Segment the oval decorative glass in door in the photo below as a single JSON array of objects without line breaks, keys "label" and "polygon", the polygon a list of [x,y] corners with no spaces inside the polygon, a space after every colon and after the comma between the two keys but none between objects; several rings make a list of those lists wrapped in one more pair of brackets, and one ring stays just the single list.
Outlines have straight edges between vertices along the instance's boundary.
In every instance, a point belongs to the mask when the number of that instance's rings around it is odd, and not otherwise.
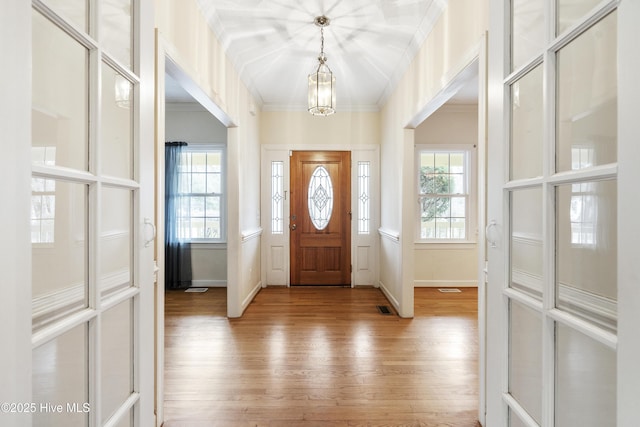
[{"label": "oval decorative glass in door", "polygon": [[325,229],[329,223],[332,214],[333,204],[333,188],[330,175],[325,166],[318,166],[314,171],[311,177],[308,189],[308,205],[309,215],[312,222],[316,229],[321,230]]}]

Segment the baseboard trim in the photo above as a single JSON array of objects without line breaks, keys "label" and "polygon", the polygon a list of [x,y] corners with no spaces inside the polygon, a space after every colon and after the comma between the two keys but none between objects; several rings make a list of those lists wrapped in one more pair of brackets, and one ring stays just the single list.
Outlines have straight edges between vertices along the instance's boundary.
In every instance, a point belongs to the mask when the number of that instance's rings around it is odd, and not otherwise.
[{"label": "baseboard trim", "polygon": [[242,303],[241,310],[242,315],[246,309],[253,300],[257,294],[261,291],[262,287],[262,281],[259,281],[254,287],[249,294],[244,300]]},{"label": "baseboard trim", "polygon": [[383,293],[389,302],[394,306],[396,313],[399,313],[400,311],[399,307],[399,303],[396,298],[393,297],[393,296],[385,285],[382,281],[379,281],[379,289],[381,289]]}]

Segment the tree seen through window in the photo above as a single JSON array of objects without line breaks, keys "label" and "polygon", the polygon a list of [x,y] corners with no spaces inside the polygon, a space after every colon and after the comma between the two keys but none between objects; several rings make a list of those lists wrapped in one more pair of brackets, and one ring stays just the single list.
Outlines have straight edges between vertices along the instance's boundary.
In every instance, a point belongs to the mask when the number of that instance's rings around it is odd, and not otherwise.
[{"label": "tree seen through window", "polygon": [[467,217],[466,153],[462,151],[441,152],[433,151],[420,151],[419,178],[420,230],[420,239],[465,239],[467,235],[466,229]]}]

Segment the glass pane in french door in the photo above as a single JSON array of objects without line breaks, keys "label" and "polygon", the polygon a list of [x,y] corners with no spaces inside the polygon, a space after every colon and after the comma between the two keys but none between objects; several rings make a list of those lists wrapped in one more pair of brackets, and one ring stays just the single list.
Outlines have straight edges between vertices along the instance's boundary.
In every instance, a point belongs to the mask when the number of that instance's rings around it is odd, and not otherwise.
[{"label": "glass pane in french door", "polygon": [[509,319],[510,323],[509,336],[509,392],[529,415],[539,423],[541,422],[542,406],[542,351],[540,347],[532,346],[529,340],[534,337],[542,341],[542,317],[540,313],[511,299],[510,304]]},{"label": "glass pane in french door", "polygon": [[536,187],[511,191],[511,225],[510,246],[511,250],[510,259],[510,286],[541,301],[543,289],[543,249],[542,226],[542,188]]},{"label": "glass pane in french door", "polygon": [[133,110],[133,84],[122,75],[103,62],[102,67],[101,129],[101,155],[102,174],[131,180],[133,176],[132,164],[133,160]]},{"label": "glass pane in french door", "polygon": [[132,286],[132,241],[132,199],[132,190],[108,187],[102,187],[102,207],[100,264],[101,272],[99,278],[99,285],[102,298],[109,297],[120,290]]},{"label": "glass pane in french door", "polygon": [[88,14],[89,10],[88,5],[88,0],[44,0],[44,2],[56,12],[77,26],[77,27],[85,32],[89,32],[88,23]]},{"label": "glass pane in french door", "polygon": [[545,0],[511,0],[511,52],[512,64],[511,69],[514,70],[521,66],[536,55],[541,54],[544,46],[544,13]]},{"label": "glass pane in french door", "polygon": [[[33,413],[33,425],[51,427],[88,426],[88,415],[91,409],[89,405],[88,386],[89,378],[88,371],[89,367],[88,358],[88,325],[84,323],[34,349],[32,362],[33,372],[32,382],[33,392],[33,401],[36,405],[36,409]],[[46,405],[63,405],[59,411],[54,411],[51,406]]]},{"label": "glass pane in french door", "polygon": [[602,327],[615,330],[617,322],[617,180],[604,180],[602,181],[588,181],[558,186],[556,192],[557,217],[556,246],[557,271],[556,275],[557,307],[588,320]]},{"label": "glass pane in french door", "polygon": [[589,427],[616,426],[616,352],[612,349],[563,324],[556,324],[556,381],[555,400],[557,409],[555,413],[556,427]]},{"label": "glass pane in french door", "polygon": [[617,12],[613,12],[560,50],[557,55],[557,119],[556,168],[558,172],[590,168],[596,166],[617,162]]},{"label": "glass pane in french door", "polygon": [[134,426],[133,415],[134,417],[133,410],[130,410],[114,427],[130,427]]},{"label": "glass pane in french door", "polygon": [[32,180],[31,213],[32,267],[32,326],[35,331],[62,317],[76,312],[88,306],[88,272],[86,262],[88,254],[87,235],[88,203],[87,199],[88,185],[34,176]]},{"label": "glass pane in french door", "polygon": [[557,0],[557,34],[561,33],[576,23],[597,5],[603,1],[600,0]]},{"label": "glass pane in french door", "polygon": [[543,116],[543,79],[542,66],[537,66],[523,77],[511,85],[511,124],[510,147],[510,176],[511,180],[531,178],[542,176]]},{"label": "glass pane in french door", "polygon": [[518,416],[517,414],[510,409],[508,417],[509,417],[509,427],[528,427],[528,425],[523,422]]},{"label": "glass pane in french door", "polygon": [[105,311],[102,317],[101,343],[102,365],[101,370],[102,374],[101,389],[103,422],[107,421],[131,394],[133,387],[133,302],[128,299]]},{"label": "glass pane in french door", "polygon": [[108,54],[116,59],[123,65],[128,68],[132,68],[133,22],[133,16],[132,12],[133,6],[131,0],[102,0],[100,12],[101,36],[101,42]]},{"label": "glass pane in french door", "polygon": [[[84,171],[88,170],[88,119],[89,85],[88,64],[89,52],[85,47],[38,12],[34,10],[32,31],[33,35],[32,62],[32,146],[55,151],[48,165],[55,165]],[[41,158],[35,157],[34,163]]]}]

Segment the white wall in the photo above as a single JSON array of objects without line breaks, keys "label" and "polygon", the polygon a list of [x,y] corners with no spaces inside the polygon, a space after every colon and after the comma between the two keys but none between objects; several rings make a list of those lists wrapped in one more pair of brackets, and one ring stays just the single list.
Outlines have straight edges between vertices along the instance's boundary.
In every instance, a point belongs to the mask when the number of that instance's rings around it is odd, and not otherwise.
[{"label": "white wall", "polygon": [[[258,136],[260,113],[255,107],[256,103],[240,79],[199,9],[196,1],[172,0],[156,0],[156,23],[163,49],[172,62],[194,82],[198,89],[224,118],[223,122],[229,126],[227,132],[227,166],[228,249],[227,270],[228,289],[227,313],[229,317],[240,317],[260,287],[259,279],[254,272],[260,272],[259,246],[250,242],[254,239],[260,240],[260,179],[260,148]],[[243,238],[250,235],[253,239]]]},{"label": "white wall", "polygon": [[[191,144],[206,143],[227,144],[227,128],[212,115],[198,104],[185,104],[167,104],[165,116],[165,140],[170,141],[183,141]],[[192,287],[212,287],[227,286],[227,244],[206,243],[208,244],[192,244]]]},{"label": "white wall", "polygon": [[487,1],[461,0],[449,3],[417,54],[406,73],[382,110],[382,124],[381,157],[387,166],[382,169],[382,181],[381,228],[398,237],[397,241],[382,238],[380,267],[381,271],[381,286],[402,317],[413,317],[414,244],[415,202],[413,181],[414,155],[412,132],[408,132],[409,125],[426,105],[432,102],[455,76],[469,65],[477,55],[482,38],[488,28]]},{"label": "white wall", "polygon": [[181,141],[197,143],[209,143],[226,144],[227,140],[227,128],[210,113],[198,104],[184,103],[168,103],[166,107],[165,120],[165,139],[168,141]]},{"label": "white wall", "polygon": [[[450,287],[477,286],[477,274],[478,256],[476,243],[415,243],[415,273],[414,282],[416,286],[439,287]],[[415,144],[476,144],[478,132],[478,114],[477,105],[465,105],[445,104],[416,128],[415,133]],[[471,239],[476,239],[477,227],[473,224],[469,234]],[[470,205],[471,217],[476,218],[477,203]],[[477,188],[477,179],[472,175],[469,182],[470,187]]]},{"label": "white wall", "polygon": [[314,146],[331,145],[341,145],[346,146],[380,144],[380,114],[376,112],[338,112],[333,115],[325,117],[316,117],[305,111],[277,112],[269,111],[261,113],[260,130],[260,140],[262,145],[281,145],[285,147],[304,145]]}]

